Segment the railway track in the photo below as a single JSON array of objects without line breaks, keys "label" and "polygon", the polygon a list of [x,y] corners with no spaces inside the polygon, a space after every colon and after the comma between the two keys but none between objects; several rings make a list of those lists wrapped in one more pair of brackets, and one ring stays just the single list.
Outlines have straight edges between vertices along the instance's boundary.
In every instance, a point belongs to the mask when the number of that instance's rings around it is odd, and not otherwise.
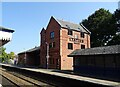
[{"label": "railway track", "polygon": [[[80,76],[73,75],[61,73],[45,71],[34,71],[34,69],[32,70],[33,69],[29,69],[18,67],[9,66],[5,65],[0,66],[4,69],[1,69],[0,67],[0,73],[2,70],[2,72],[1,76],[2,75],[7,78],[11,80],[10,81],[14,83],[18,86],[21,87],[22,85],[22,87],[26,86],[25,87],[29,86],[32,87],[37,87],[35,86],[40,87],[79,87],[77,86],[82,87],[120,87],[120,86],[119,82],[115,82],[111,81],[103,80],[92,78]],[[14,78],[15,77],[17,78]],[[22,80],[19,80],[20,79]]]},{"label": "railway track", "polygon": [[25,87],[29,87],[27,86],[36,87],[56,87],[50,84],[45,83],[41,81],[39,81],[35,79],[28,77],[19,73],[17,73],[13,71],[7,71],[7,70],[0,67],[0,71],[1,73],[0,74],[5,78],[15,85],[17,87],[19,86],[22,87],[20,86]]}]

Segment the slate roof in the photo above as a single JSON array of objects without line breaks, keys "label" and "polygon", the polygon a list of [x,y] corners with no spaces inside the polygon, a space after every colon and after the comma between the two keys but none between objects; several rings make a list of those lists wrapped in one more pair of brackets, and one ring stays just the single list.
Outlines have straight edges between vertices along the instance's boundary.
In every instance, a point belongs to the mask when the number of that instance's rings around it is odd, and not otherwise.
[{"label": "slate roof", "polygon": [[82,55],[80,56],[85,55],[95,55],[108,54],[120,54],[120,45],[114,45],[112,46],[97,47],[93,48],[82,49],[78,49],[74,51],[70,54],[67,56],[71,57],[78,56]]},{"label": "slate roof", "polygon": [[11,30],[11,29],[0,26],[0,31],[11,32],[12,32],[13,34],[14,30]]},{"label": "slate roof", "polygon": [[77,24],[66,21],[60,20],[53,17],[60,25],[60,26],[64,28],[78,31],[86,33],[89,33],[90,35],[91,32],[81,24]]},{"label": "slate roof", "polygon": [[35,51],[40,50],[40,46],[33,48],[26,51],[24,51],[20,53],[17,54],[19,55],[20,54],[29,53]]}]

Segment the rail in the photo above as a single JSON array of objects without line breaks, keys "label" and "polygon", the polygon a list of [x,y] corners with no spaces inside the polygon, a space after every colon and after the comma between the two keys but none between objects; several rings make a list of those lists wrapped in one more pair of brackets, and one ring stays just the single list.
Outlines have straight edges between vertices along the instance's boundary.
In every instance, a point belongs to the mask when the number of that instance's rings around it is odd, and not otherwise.
[{"label": "rail", "polygon": [[64,87],[62,86],[68,87],[68,86],[72,87],[70,86],[76,87],[74,86],[87,87],[120,87],[120,83],[118,82],[110,81],[106,80],[102,80],[88,77],[79,76],[73,75],[62,73],[60,73],[52,71],[51,72],[46,70],[38,69],[23,68],[19,67],[12,66],[8,65],[0,64],[2,67],[6,69],[11,71],[12,70],[16,72],[18,72],[29,76],[33,78],[41,81],[45,83],[49,84],[53,86]]}]

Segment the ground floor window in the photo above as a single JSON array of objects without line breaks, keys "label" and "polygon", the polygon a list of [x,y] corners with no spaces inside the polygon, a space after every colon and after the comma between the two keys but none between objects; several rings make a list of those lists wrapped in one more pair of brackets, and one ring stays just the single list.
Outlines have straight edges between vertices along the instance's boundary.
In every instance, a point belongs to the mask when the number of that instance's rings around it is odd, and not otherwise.
[{"label": "ground floor window", "polygon": [[53,42],[49,44],[49,48],[54,48],[55,46],[55,42]]},{"label": "ground floor window", "polygon": [[72,49],[71,50],[73,49],[73,44],[72,43],[68,43],[68,49]]},{"label": "ground floor window", "polygon": [[81,45],[81,49],[85,49],[85,45]]},{"label": "ground floor window", "polygon": [[54,58],[50,58],[50,60],[49,58],[50,64],[54,64],[55,63]]}]

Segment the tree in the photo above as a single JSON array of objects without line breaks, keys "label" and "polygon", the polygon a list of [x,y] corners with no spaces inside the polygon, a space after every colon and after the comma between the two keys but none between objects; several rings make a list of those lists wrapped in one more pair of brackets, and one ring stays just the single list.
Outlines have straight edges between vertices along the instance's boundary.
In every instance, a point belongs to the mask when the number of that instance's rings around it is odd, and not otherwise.
[{"label": "tree", "polygon": [[108,45],[119,45],[120,43],[120,34],[116,35],[112,38],[113,39],[109,41]]},{"label": "tree", "polygon": [[116,31],[115,20],[112,14],[112,13],[109,12],[109,11],[102,8],[98,9],[100,10],[95,11],[95,13],[94,13],[88,17],[88,19],[83,20],[82,23],[85,27],[91,31],[91,47],[95,47],[107,45],[109,40],[115,35]]},{"label": "tree", "polygon": [[15,53],[13,52],[11,52],[8,54],[10,59],[14,59],[15,57]]},{"label": "tree", "polygon": [[108,43],[108,45],[120,45],[120,9],[116,9],[116,10],[113,14],[114,19],[115,19],[116,33],[113,37]]},{"label": "tree", "polygon": [[0,62],[8,63],[10,59],[14,59],[15,57],[15,53],[14,52],[10,52],[9,54],[5,52],[6,48],[2,47],[0,47]]},{"label": "tree", "polygon": [[116,21],[118,31],[119,29],[120,31],[120,9],[116,9],[116,10],[113,15]]},{"label": "tree", "polygon": [[2,62],[6,61],[4,60],[7,59],[7,56],[8,58],[6,51],[5,53],[6,48],[2,47],[0,47],[0,54],[1,52],[0,57],[1,62]]}]

